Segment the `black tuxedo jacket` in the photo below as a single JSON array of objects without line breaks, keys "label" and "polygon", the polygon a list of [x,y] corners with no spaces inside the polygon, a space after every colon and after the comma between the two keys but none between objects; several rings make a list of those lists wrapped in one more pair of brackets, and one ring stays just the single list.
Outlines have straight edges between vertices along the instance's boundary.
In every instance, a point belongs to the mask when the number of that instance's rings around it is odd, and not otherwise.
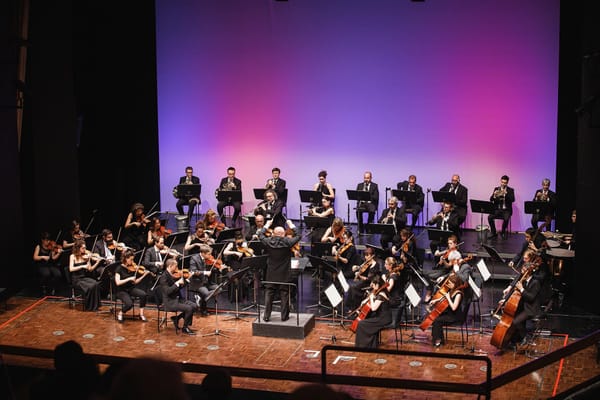
[{"label": "black tuxedo jacket", "polygon": [[284,179],[278,178],[276,185],[275,183],[275,187],[273,190],[276,192],[278,199],[282,200],[285,203],[286,200],[285,195],[286,182]]},{"label": "black tuxedo jacket", "polygon": [[266,274],[266,280],[276,282],[289,282],[291,275],[291,260],[292,256],[291,249],[294,245],[300,241],[300,237],[296,229],[293,229],[293,237],[279,237],[273,235],[269,237],[265,237],[265,229],[263,228],[258,235],[265,248],[265,253],[268,254]]},{"label": "black tuxedo jacket", "polygon": [[[375,207],[376,210],[378,208],[379,198],[379,192],[377,183],[371,182],[369,186],[369,193],[371,197],[371,202]],[[356,191],[361,191],[365,190],[365,184],[366,183],[362,182],[357,185]]]},{"label": "black tuxedo jacket", "polygon": [[[234,183],[236,187],[234,190],[238,190],[241,191],[242,189],[242,184],[241,180],[237,178],[233,178],[233,183]],[[220,190],[227,184],[228,178],[226,177],[221,179],[220,184],[218,189]]]},{"label": "black tuxedo jacket", "polygon": [[[192,184],[200,184],[200,181],[198,177],[196,176],[191,176]],[[184,177],[180,177],[179,184],[185,184],[187,176],[182,176]]]},{"label": "black tuxedo jacket", "polygon": [[164,261],[167,255],[161,255],[160,259],[158,255],[155,246],[150,247],[152,248],[147,248],[144,254],[144,256],[142,261],[142,265],[152,272],[157,273],[160,268],[156,266],[156,262]]},{"label": "black tuxedo jacket", "polygon": [[[505,201],[506,209],[512,214],[513,209],[512,208],[512,204],[515,200],[515,193],[513,188],[508,186],[507,186],[506,190]],[[494,199],[493,193],[497,190],[499,190],[501,186],[496,186],[498,187],[495,187],[490,197],[490,201],[494,203],[496,209],[500,208],[502,204],[502,200],[500,199]]]},{"label": "black tuxedo jacket", "polygon": [[[459,183],[453,192],[454,192],[456,197],[455,206],[462,208],[466,210],[468,206],[468,189]],[[445,191],[450,192],[452,185],[449,181],[438,191]]]}]

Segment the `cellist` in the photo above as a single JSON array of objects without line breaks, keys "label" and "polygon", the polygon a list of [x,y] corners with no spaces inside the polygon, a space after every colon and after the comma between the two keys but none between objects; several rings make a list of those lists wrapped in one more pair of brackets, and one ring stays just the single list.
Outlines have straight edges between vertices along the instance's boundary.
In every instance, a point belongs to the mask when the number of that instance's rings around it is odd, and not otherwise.
[{"label": "cellist", "polygon": [[454,322],[458,320],[458,309],[462,299],[463,299],[463,290],[458,287],[464,287],[457,273],[452,273],[446,282],[446,286],[448,290],[444,292],[444,296],[449,305],[446,308],[432,323],[432,343],[434,347],[438,347],[444,344],[443,337],[443,325]]},{"label": "cellist", "polygon": [[386,271],[383,276],[384,279],[387,284],[387,289],[390,309],[391,321],[385,328],[396,328],[401,319],[402,311],[404,307],[405,297],[404,291],[408,280],[408,274],[402,270],[404,270],[404,264],[399,262],[393,257],[387,257],[384,262],[384,266]]},{"label": "cellist", "polygon": [[379,341],[379,331],[391,322],[391,316],[387,291],[385,290],[386,284],[384,280],[381,276],[377,275],[371,279],[371,287],[372,291],[369,295],[367,300],[363,306],[368,306],[369,310],[368,314],[365,319],[359,320],[356,325],[355,331],[356,335],[355,340],[355,347],[368,348],[376,348]]},{"label": "cellist", "polygon": [[[530,269],[537,269],[541,260],[534,250],[528,250],[523,253],[520,275],[503,291],[504,297],[499,301],[500,306],[504,303],[506,298],[513,288],[520,292],[520,300],[514,317],[512,321],[512,336],[509,343],[523,345],[527,343],[526,321],[532,318],[540,312],[542,302],[543,276],[530,271]],[[528,277],[522,281],[521,277],[528,272]]]}]

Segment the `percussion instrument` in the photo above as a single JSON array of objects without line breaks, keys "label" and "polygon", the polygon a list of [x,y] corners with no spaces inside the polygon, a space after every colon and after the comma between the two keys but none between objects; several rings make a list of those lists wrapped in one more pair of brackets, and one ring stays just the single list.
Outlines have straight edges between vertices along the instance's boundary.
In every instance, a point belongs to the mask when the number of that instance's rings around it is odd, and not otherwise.
[{"label": "percussion instrument", "polygon": [[550,257],[548,264],[551,271],[554,276],[561,276],[562,272],[564,260],[571,259],[575,257],[575,251],[563,248],[553,247],[546,251],[546,254]]}]

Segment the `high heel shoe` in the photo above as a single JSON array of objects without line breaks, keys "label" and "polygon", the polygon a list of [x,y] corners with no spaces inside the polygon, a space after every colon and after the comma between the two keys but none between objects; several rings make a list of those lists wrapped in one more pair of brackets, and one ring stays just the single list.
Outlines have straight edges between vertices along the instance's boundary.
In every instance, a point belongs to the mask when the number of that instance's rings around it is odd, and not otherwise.
[{"label": "high heel shoe", "polygon": [[148,322],[147,318],[143,315],[140,315],[139,317],[142,322]]},{"label": "high heel shoe", "polygon": [[124,314],[120,313],[118,314],[117,315],[117,320],[119,323],[123,323],[124,322],[123,319],[123,315]]}]

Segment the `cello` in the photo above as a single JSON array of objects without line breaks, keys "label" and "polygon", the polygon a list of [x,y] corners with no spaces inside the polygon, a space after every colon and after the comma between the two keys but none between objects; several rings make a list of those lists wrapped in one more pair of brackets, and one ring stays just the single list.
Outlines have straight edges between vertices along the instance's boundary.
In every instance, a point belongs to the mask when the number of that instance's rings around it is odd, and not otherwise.
[{"label": "cello", "polygon": [[524,265],[527,269],[523,272],[521,276],[514,284],[504,298],[500,300],[501,307],[503,304],[503,310],[501,318],[497,314],[497,309],[493,316],[500,319],[493,332],[489,343],[499,349],[503,348],[514,333],[513,325],[512,324],[520,302],[522,293],[518,290],[514,290],[518,282],[522,284],[535,272],[542,262],[542,258],[538,256],[533,259],[535,260],[525,263]]},{"label": "cello", "polygon": [[[369,300],[370,296],[368,296],[366,300],[362,301],[364,302],[358,309],[353,312],[358,312],[357,317],[353,321],[349,329],[354,333],[356,333],[356,330],[360,321],[364,320],[367,317],[371,310],[370,302]],[[386,282],[373,293],[375,297],[383,290],[388,289],[389,284]]]},{"label": "cello", "polygon": [[445,295],[449,294],[451,298],[468,286],[468,283],[462,281],[456,272],[452,271],[444,281],[439,289],[432,297],[429,304],[434,306],[418,327],[424,331],[429,328],[436,318],[445,311],[449,304]]}]

